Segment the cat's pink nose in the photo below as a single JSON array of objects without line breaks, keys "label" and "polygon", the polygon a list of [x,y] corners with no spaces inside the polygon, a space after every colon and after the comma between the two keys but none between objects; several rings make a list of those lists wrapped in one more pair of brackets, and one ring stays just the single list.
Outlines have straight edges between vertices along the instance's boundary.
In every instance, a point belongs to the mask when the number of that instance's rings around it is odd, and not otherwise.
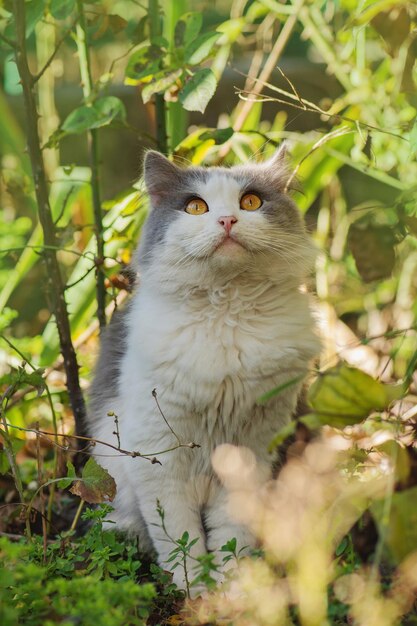
[{"label": "cat's pink nose", "polygon": [[218,223],[222,225],[225,230],[227,234],[229,234],[233,225],[234,224],[238,221],[236,217],[230,216],[222,216],[218,219]]}]

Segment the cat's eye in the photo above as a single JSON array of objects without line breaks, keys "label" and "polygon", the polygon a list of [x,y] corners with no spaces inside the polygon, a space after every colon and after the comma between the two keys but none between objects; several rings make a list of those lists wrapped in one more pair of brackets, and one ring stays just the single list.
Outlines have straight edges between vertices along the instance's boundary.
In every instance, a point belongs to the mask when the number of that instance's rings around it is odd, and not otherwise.
[{"label": "cat's eye", "polygon": [[195,198],[190,199],[187,203],[185,207],[186,212],[192,215],[202,215],[208,211],[208,207],[205,201],[200,198],[195,197]]},{"label": "cat's eye", "polygon": [[247,193],[243,195],[240,201],[240,208],[247,211],[253,211],[259,209],[262,204],[262,200],[257,194],[253,193]]}]

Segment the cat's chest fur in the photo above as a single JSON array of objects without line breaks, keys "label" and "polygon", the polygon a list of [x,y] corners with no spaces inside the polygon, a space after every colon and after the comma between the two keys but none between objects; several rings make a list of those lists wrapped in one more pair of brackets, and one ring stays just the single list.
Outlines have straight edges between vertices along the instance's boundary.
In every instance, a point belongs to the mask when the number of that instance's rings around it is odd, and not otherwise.
[{"label": "cat's chest fur", "polygon": [[146,285],[132,308],[130,323],[131,342],[126,362],[132,386],[136,375],[151,388],[156,387],[162,401],[175,399],[175,403],[185,409],[214,416],[220,413],[225,420],[248,410],[262,393],[292,377],[299,361],[304,363],[316,349],[316,341],[311,331],[311,322],[305,295],[293,290],[283,291],[275,283],[242,282],[209,289],[195,289],[181,297],[147,291]]}]

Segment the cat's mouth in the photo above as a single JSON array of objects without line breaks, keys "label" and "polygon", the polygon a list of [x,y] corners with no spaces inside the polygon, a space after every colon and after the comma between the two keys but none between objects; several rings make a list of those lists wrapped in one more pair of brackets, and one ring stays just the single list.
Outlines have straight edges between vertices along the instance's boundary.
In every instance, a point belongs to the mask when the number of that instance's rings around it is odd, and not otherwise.
[{"label": "cat's mouth", "polygon": [[225,235],[218,244],[214,248],[213,252],[220,250],[224,250],[231,251],[234,249],[238,250],[239,249],[246,249],[246,247],[234,236],[229,235]]}]

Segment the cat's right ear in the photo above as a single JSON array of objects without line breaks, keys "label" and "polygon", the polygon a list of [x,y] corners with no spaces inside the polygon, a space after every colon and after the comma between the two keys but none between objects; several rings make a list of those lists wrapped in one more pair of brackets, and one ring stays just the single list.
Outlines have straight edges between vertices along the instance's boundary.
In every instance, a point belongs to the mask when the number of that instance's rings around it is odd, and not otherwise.
[{"label": "cat's right ear", "polygon": [[171,195],[180,182],[181,176],[181,170],[162,154],[153,150],[146,152],[144,163],[144,179],[151,201],[152,207],[157,207],[165,197]]}]

